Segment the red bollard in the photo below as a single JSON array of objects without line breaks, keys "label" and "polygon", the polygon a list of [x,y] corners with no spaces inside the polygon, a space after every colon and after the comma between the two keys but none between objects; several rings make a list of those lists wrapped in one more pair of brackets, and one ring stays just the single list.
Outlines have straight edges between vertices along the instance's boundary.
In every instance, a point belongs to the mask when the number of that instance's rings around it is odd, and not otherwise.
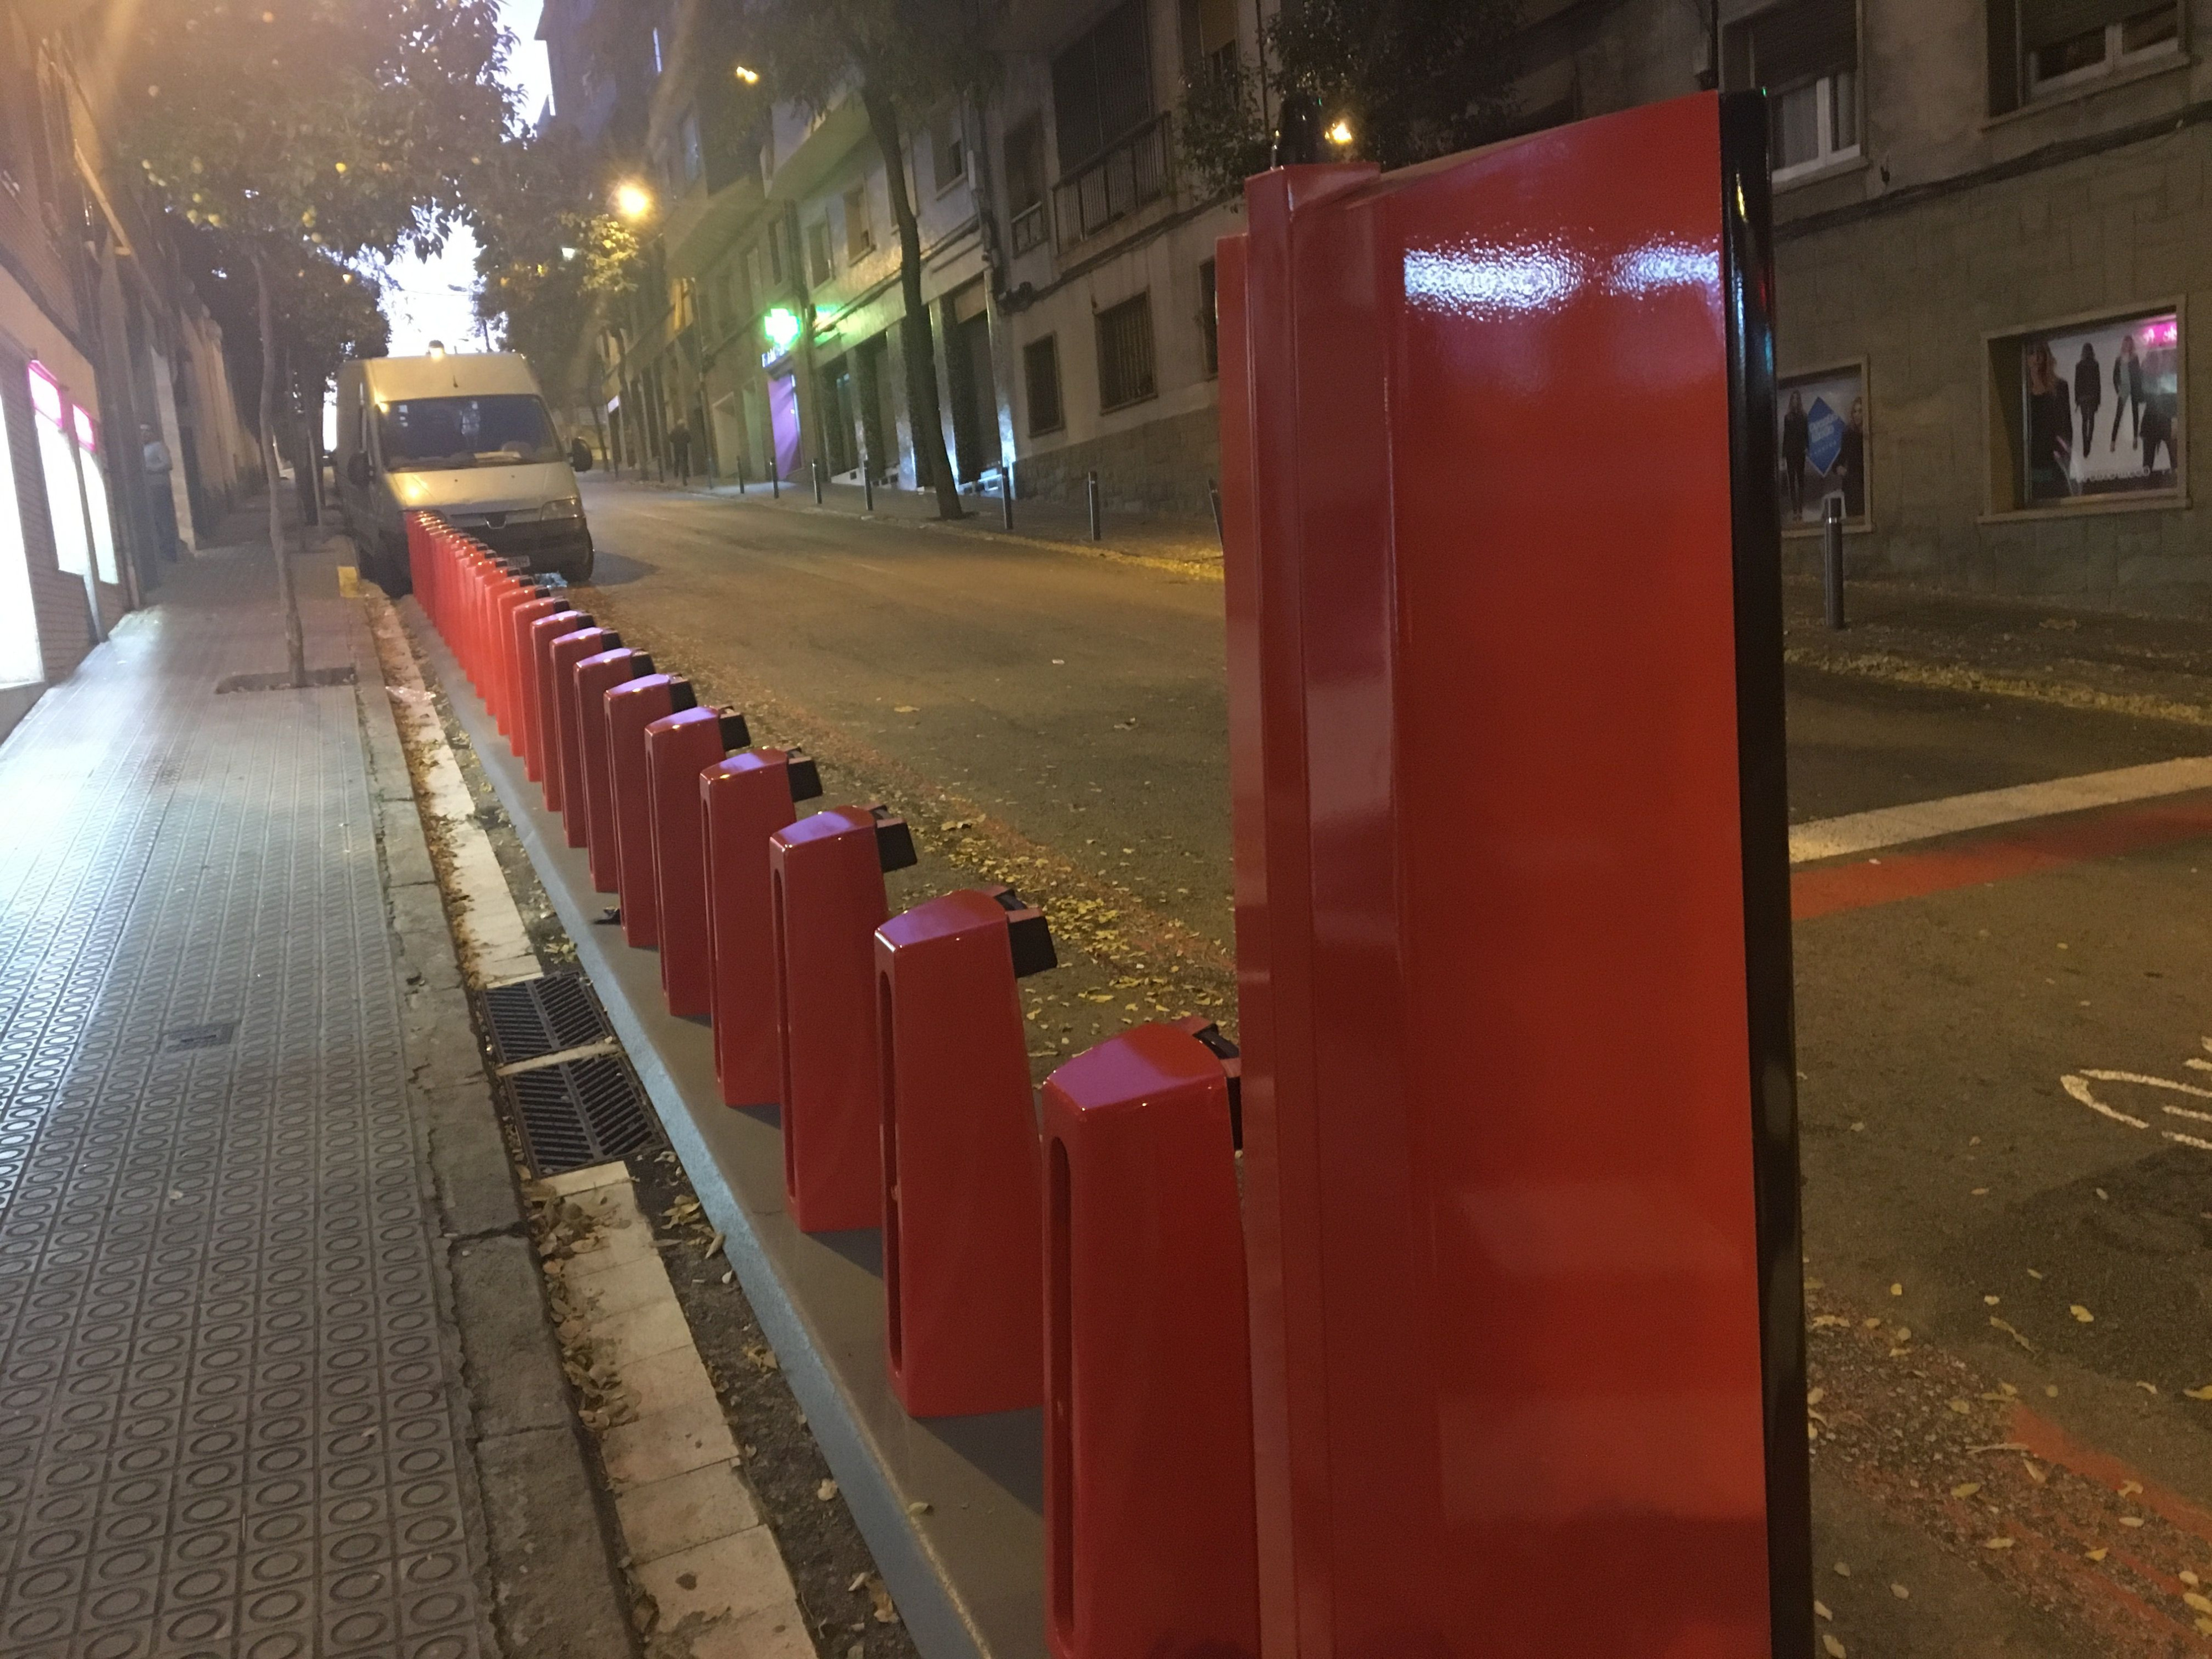
[{"label": "red bollard", "polygon": [[769,837],[769,854],[776,979],[779,1085],[787,1206],[800,1231],[814,1232],[876,1226],[881,1221],[883,1200],[876,999],[871,939],[887,913],[883,874],[915,863],[911,836],[905,823],[881,807],[847,806],[830,809],[791,824]]},{"label": "red bollard", "polygon": [[493,600],[489,647],[493,661],[491,678],[496,696],[487,701],[500,735],[514,742],[516,718],[514,638],[516,615],[521,607],[542,598],[542,592],[533,581],[511,581]]},{"label": "red bollard", "polygon": [[651,810],[652,793],[645,734],[649,726],[673,713],[696,707],[696,697],[686,678],[657,672],[613,688],[603,696],[608,730],[608,760],[617,890],[624,941],[633,948],[656,948],[659,938]]},{"label": "red bollard", "polygon": [[699,799],[701,774],[750,741],[743,715],[732,712],[695,707],[658,720],[646,728],[645,739],[661,981],[669,1011],[678,1016],[704,1015],[712,1012],[710,948],[707,915],[705,857]]},{"label": "red bollard", "polygon": [[[563,713],[575,733],[578,751],[569,775],[573,784],[565,799],[563,814],[568,846],[586,848],[594,889],[611,891],[613,884],[614,853],[605,695],[615,687],[654,672],[650,654],[627,647],[617,647],[582,659],[571,672],[569,707]],[[594,823],[605,823],[607,830],[594,840]]]},{"label": "red bollard", "polygon": [[[580,782],[578,733],[576,728],[574,667],[584,659],[622,646],[620,635],[613,631],[594,626],[578,629],[551,641],[548,648],[546,705],[549,737],[544,793],[548,810],[567,818],[572,796],[579,793]],[[581,845],[580,839],[573,833],[567,837],[569,845]]]},{"label": "red bollard", "polygon": [[884,1267],[889,1367],[895,1392],[914,1417],[970,1414],[1034,1407],[1042,1401],[1041,1158],[1017,976],[1054,965],[1045,920],[1009,889],[955,891],[884,922],[876,935],[884,1177]]},{"label": "red bollard", "polygon": [[526,776],[530,750],[529,710],[534,648],[532,628],[537,622],[570,608],[563,596],[543,593],[525,599],[513,609],[506,642],[507,675],[509,686],[509,738],[511,751],[526,763]]},{"label": "red bollard", "polygon": [[732,756],[704,771],[699,781],[704,840],[714,1060],[720,1098],[730,1106],[777,1103],[781,1098],[770,837],[794,822],[796,800],[818,797],[822,789],[814,762],[799,751],[764,748]]},{"label": "red bollard", "polygon": [[550,681],[548,668],[551,642],[563,635],[594,625],[591,616],[566,606],[535,619],[529,625],[524,665],[523,702],[526,737],[525,767],[527,781],[544,784],[550,773],[552,744],[556,735],[549,695]]},{"label": "red bollard", "polygon": [[1257,1659],[1259,1626],[1249,1351],[1242,1215],[1235,1163],[1233,1049],[1206,1021],[1142,1024],[1060,1065],[1044,1085],[1047,1643],[1054,1659],[1197,1653]]}]

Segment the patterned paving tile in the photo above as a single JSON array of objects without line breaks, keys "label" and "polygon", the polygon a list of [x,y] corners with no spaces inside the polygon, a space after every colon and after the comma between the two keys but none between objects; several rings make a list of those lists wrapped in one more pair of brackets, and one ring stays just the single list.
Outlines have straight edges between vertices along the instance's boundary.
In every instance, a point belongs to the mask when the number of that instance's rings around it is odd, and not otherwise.
[{"label": "patterned paving tile", "polygon": [[[282,655],[266,560],[234,556],[181,566],[162,598],[37,708],[0,750],[0,1649],[10,1659],[283,1659],[294,1656],[470,1659],[483,1644],[448,1346],[441,1335],[428,1188],[404,1099],[405,1057],[356,707],[350,689],[214,696],[218,678],[269,668]],[[312,657],[343,661],[343,615],[333,600],[307,605]],[[228,1024],[228,1041],[173,1043],[172,1032]]]}]

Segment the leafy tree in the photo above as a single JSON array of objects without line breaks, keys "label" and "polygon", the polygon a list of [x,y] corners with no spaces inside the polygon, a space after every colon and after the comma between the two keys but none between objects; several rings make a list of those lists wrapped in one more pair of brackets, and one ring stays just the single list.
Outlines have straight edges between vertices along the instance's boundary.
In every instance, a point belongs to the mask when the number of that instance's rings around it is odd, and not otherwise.
[{"label": "leafy tree", "polygon": [[[1516,0],[1289,0],[1265,27],[1264,42],[1278,91],[1309,94],[1320,103],[1325,129],[1343,120],[1352,137],[1341,151],[1394,168],[1493,141],[1507,131],[1513,114],[1509,47],[1518,21]],[[1241,63],[1227,72],[1197,74],[1186,82],[1181,153],[1203,192],[1223,193],[1267,164],[1267,137],[1254,76]]]},{"label": "leafy tree", "polygon": [[483,319],[500,322],[505,347],[531,358],[557,407],[570,407],[582,400],[587,388],[591,344],[607,303],[636,288],[641,264],[639,240],[629,227],[606,210],[599,167],[569,129],[557,128],[508,142],[472,183],[469,213],[478,240],[477,312]]},{"label": "leafy tree", "polygon": [[919,461],[936,491],[940,518],[964,516],[945,447],[930,318],[922,291],[922,258],[917,220],[903,168],[903,136],[945,101],[981,90],[992,70],[989,40],[994,0],[763,0],[757,16],[775,95],[823,112],[848,94],[859,98],[884,162],[901,252],[902,351]]},{"label": "leafy tree", "polygon": [[304,272],[319,252],[348,263],[368,252],[435,252],[459,206],[465,179],[501,141],[510,116],[508,96],[495,77],[502,46],[495,0],[167,0],[137,10],[118,79],[121,140],[172,212],[213,232],[255,276],[257,326],[261,348],[260,440],[293,684],[305,684],[304,651],[282,524],[277,488],[276,392],[281,352],[280,306],[312,309],[317,301]]}]

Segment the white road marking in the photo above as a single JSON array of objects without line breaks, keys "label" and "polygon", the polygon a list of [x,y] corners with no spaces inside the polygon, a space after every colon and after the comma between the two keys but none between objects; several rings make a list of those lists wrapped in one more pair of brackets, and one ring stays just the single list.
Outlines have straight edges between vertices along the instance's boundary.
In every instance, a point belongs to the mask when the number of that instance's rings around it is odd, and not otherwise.
[{"label": "white road marking", "polygon": [[[2090,1080],[2130,1084],[2212,1101],[2212,1091],[2171,1079],[2149,1075],[2106,1069],[2084,1068],[2079,1074],[2066,1074],[2060,1079],[2063,1089],[2074,1099],[2109,1119],[2137,1130],[2148,1130],[2150,1122],[2122,1111],[2098,1098],[2090,1086]],[[2160,1130],[2160,1138],[2212,1153],[2212,1141],[2175,1130]],[[2167,1115],[2212,1125],[2212,1113],[2166,1103],[2160,1109]],[[2205,1046],[2212,1048],[2212,1038],[2203,1038]],[[2193,1066],[2200,1063],[2193,1059],[2185,1063]]]},{"label": "white road marking", "polygon": [[1871,811],[1796,825],[1790,832],[1791,865],[1849,855],[1966,831],[2212,787],[2212,757],[2189,757]]}]

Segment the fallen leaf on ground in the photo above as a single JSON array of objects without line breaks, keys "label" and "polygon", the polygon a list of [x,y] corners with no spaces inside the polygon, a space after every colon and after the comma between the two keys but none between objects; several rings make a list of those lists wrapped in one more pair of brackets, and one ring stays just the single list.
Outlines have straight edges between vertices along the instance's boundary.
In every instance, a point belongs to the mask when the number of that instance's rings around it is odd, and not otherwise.
[{"label": "fallen leaf on ground", "polygon": [[838,1489],[836,1481],[833,1479],[825,1479],[818,1484],[817,1490],[817,1497],[818,1500],[826,1502],[833,1499],[836,1496]]},{"label": "fallen leaf on ground", "polygon": [[1832,1620],[1832,1613],[1825,1604],[1816,1599],[1814,1604],[1814,1612],[1819,1618],[1825,1620]]},{"label": "fallen leaf on ground", "polygon": [[1890,1585],[1891,1592],[1895,1598],[1901,1600],[1909,1599],[1911,1593],[1908,1588],[1900,1583],[1893,1583]]},{"label": "fallen leaf on ground", "polygon": [[2086,1323],[2094,1322],[2095,1316],[2082,1304],[2070,1304],[2069,1312],[2077,1322]]},{"label": "fallen leaf on ground", "polygon": [[2140,1528],[2145,1524],[2142,1516],[2124,1516],[2119,1519],[2120,1525],[2132,1528]]},{"label": "fallen leaf on ground", "polygon": [[1832,1634],[1823,1632],[1822,1639],[1823,1648],[1831,1659],[1844,1659],[1846,1653],[1845,1646]]},{"label": "fallen leaf on ground", "polygon": [[1955,1499],[1962,1500],[1971,1498],[1981,1489],[1981,1482],[1965,1482],[1952,1487],[1950,1492],[1951,1497]]},{"label": "fallen leaf on ground", "polygon": [[1996,1537],[1984,1540],[1984,1548],[1999,1552],[2014,1547],[2015,1540],[2009,1537]]},{"label": "fallen leaf on ground", "polygon": [[2212,1401],[2212,1384],[2208,1384],[2203,1387],[2193,1389],[2185,1389],[2183,1392],[2186,1398],[2203,1401]]},{"label": "fallen leaf on ground", "polygon": [[2102,1562],[2109,1553],[2106,1547],[2100,1547],[2086,1552],[2086,1559],[2093,1562]]},{"label": "fallen leaf on ground", "polygon": [[912,714],[919,711],[914,705],[896,705],[894,709],[894,713],[903,714]]},{"label": "fallen leaf on ground", "polygon": [[1834,1572],[1838,1576],[1849,1578],[1851,1575],[1851,1570],[1847,1563],[1838,1561],[1834,1566]]},{"label": "fallen leaf on ground", "polygon": [[2142,1484],[2139,1481],[2131,1479],[2123,1482],[2118,1490],[2119,1496],[2124,1497],[2135,1495],[2142,1492],[2144,1489]]},{"label": "fallen leaf on ground", "polygon": [[2212,1598],[2209,1598],[2196,1591],[2185,1592],[2182,1598],[2186,1605],[2197,1613],[2212,1613]]}]

